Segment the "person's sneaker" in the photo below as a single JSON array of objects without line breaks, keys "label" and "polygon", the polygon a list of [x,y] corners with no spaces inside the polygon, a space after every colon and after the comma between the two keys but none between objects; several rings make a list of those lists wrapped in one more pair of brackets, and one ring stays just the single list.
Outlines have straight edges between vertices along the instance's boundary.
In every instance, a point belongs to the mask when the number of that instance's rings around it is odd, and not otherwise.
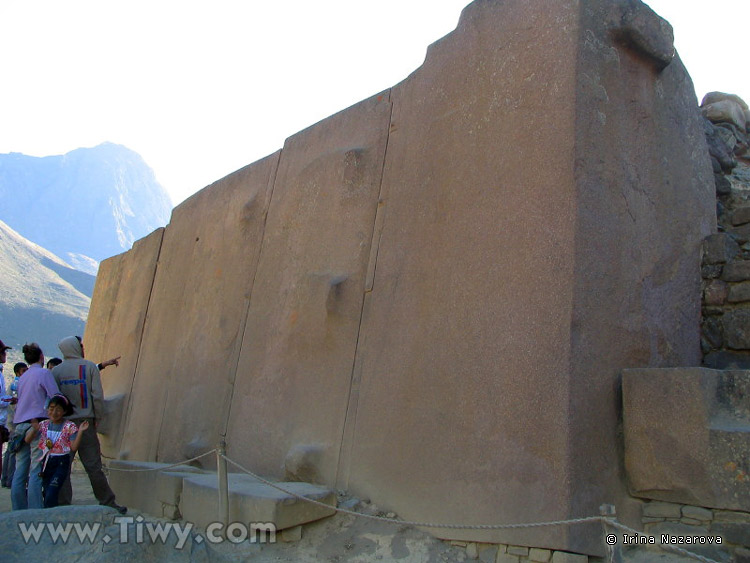
[{"label": "person's sneaker", "polygon": [[128,509],[124,506],[118,505],[114,503],[110,505],[106,505],[108,506],[115,509],[116,510],[121,514],[126,514]]}]

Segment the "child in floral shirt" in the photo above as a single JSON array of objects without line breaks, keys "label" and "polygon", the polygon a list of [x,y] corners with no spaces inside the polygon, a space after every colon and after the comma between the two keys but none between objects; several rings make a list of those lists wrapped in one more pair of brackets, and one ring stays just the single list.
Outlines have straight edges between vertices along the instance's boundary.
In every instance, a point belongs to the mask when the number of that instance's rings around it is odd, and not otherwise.
[{"label": "child in floral shirt", "polygon": [[64,418],[73,414],[73,407],[66,397],[62,395],[55,395],[50,399],[47,409],[48,419],[41,422],[33,418],[31,422],[32,426],[25,436],[25,441],[30,444],[39,433],[38,448],[43,451],[42,472],[42,481],[44,504],[45,508],[58,506],[58,494],[61,486],[70,472],[71,464],[71,452],[77,451],[81,441],[82,434],[89,426],[88,421],[84,420],[79,427]]}]

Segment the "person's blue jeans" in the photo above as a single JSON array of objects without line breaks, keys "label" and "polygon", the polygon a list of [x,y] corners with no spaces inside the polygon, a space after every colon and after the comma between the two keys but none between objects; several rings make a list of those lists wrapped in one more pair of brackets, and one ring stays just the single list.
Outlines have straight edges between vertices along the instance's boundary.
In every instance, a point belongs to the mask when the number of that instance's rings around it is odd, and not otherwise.
[{"label": "person's blue jeans", "polygon": [[69,474],[71,465],[71,456],[67,454],[62,455],[50,455],[42,473],[44,504],[44,508],[50,508],[58,506],[58,491]]},{"label": "person's blue jeans", "polygon": [[[40,475],[40,457],[36,452],[32,461],[31,446],[24,442],[15,455],[16,466],[11,487],[11,501],[13,510],[21,510],[29,508],[43,508],[42,479]],[[16,426],[16,433],[25,433],[31,425],[27,423],[21,423]],[[37,441],[33,441],[34,447]]]},{"label": "person's blue jeans", "polygon": [[15,468],[15,456],[9,450],[9,442],[3,455],[2,473],[0,479],[0,484],[4,487],[10,488]]}]

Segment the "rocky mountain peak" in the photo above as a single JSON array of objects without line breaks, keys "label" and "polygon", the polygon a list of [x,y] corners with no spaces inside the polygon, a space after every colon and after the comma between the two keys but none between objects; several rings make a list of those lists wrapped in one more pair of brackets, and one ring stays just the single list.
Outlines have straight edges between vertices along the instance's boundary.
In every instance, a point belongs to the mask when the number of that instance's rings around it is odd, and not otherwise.
[{"label": "rocky mountain peak", "polygon": [[156,179],[154,173],[137,153],[123,146],[112,143],[104,143],[92,148],[79,148],[63,155],[36,157],[15,153],[0,155],[0,198],[3,202],[0,218],[21,235],[58,255],[76,268],[95,274],[98,261],[129,249],[134,241],[168,222],[172,206],[169,196]]}]

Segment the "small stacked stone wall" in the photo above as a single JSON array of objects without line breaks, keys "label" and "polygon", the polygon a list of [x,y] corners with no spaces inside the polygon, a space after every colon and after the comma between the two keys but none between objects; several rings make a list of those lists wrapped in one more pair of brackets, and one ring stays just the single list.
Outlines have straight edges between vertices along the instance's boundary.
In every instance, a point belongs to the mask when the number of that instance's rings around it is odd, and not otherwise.
[{"label": "small stacked stone wall", "polygon": [[[670,536],[714,538],[720,536],[722,543],[711,545],[704,543],[678,546],[696,553],[721,561],[726,561],[730,556],[735,563],[750,563],[750,513],[737,511],[711,509],[703,507],[657,501],[644,504],[642,513],[643,517],[644,531],[647,535],[654,537],[657,544],[662,540],[662,533]],[[661,550],[656,544],[652,549]]]},{"label": "small stacked stone wall", "polygon": [[750,370],[750,140],[748,136],[750,115],[747,104],[736,95],[713,92],[706,95],[701,105],[705,130],[715,178],[717,201],[717,221],[718,233],[710,236],[704,242],[702,267],[703,293],[702,348],[705,366],[717,369],[737,368]]},{"label": "small stacked stone wall", "polygon": [[466,547],[466,555],[469,560],[476,560],[488,563],[586,563],[600,560],[599,558],[562,551],[501,544],[492,544],[452,541],[452,545]]}]

